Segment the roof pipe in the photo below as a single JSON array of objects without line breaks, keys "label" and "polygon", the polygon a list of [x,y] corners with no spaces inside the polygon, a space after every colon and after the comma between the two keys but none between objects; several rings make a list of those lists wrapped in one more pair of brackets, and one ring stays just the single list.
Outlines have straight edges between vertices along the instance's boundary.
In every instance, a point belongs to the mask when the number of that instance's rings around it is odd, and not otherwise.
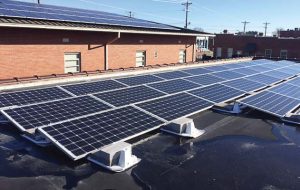
[{"label": "roof pipe", "polygon": [[121,37],[121,32],[118,32],[116,37],[113,39],[109,41],[105,44],[105,61],[104,70],[108,70],[109,68],[109,64],[108,49],[108,45],[113,43],[120,39]]}]

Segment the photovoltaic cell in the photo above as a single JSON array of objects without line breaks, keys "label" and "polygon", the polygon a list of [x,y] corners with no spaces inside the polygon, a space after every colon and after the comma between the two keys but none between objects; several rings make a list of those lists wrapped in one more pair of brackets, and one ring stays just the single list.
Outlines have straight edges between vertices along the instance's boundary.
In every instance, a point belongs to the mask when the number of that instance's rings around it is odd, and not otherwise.
[{"label": "photovoltaic cell", "polygon": [[243,77],[244,76],[246,75],[244,75],[236,72],[230,71],[224,71],[220,72],[214,73],[212,75],[216,76],[220,78],[223,78],[227,80],[231,80]]},{"label": "photovoltaic cell", "polygon": [[243,64],[236,63],[232,63],[234,64],[224,64],[221,66],[225,67],[229,69],[233,69],[245,67],[244,66]]},{"label": "photovoltaic cell", "polygon": [[17,106],[31,104],[41,102],[48,101],[70,97],[71,97],[71,95],[56,87],[53,87],[49,88],[39,89],[14,92],[4,93],[0,94],[0,108],[8,107],[13,106]]},{"label": "photovoltaic cell", "polygon": [[262,83],[256,82],[242,78],[238,79],[222,83],[223,84],[227,86],[231,87],[247,92],[249,92],[257,90],[266,86],[266,85]]},{"label": "photovoltaic cell", "polygon": [[140,75],[142,76],[137,76],[124,78],[116,79],[118,81],[130,86],[134,86],[144,84],[150,83],[157,82],[164,80],[164,79],[157,77],[153,75]]},{"label": "photovoltaic cell", "polygon": [[219,66],[215,66],[205,67],[205,68],[214,72],[225,71],[225,70],[229,70],[230,69],[224,66],[221,66],[217,65]]},{"label": "photovoltaic cell", "polygon": [[196,112],[201,111],[209,108],[214,105],[210,102],[185,93],[181,93],[179,94],[173,95],[166,97],[138,104],[136,105],[139,107],[143,109],[168,121],[172,121],[172,120],[187,116]]},{"label": "photovoltaic cell", "polygon": [[45,103],[16,108],[12,109],[4,110],[4,113],[14,120],[22,130],[27,130],[32,129],[53,123],[59,122],[86,115],[106,110],[111,108],[111,107],[94,99],[94,98],[87,96],[77,97],[69,99],[62,100]]},{"label": "photovoltaic cell", "polygon": [[178,71],[174,71],[172,72],[167,72],[155,74],[155,75],[165,79],[173,79],[185,77],[191,76],[191,75],[184,72]]},{"label": "photovoltaic cell", "polygon": [[294,109],[299,105],[300,101],[292,98],[271,92],[265,91],[264,91],[260,93],[252,96],[240,101],[241,103],[253,108],[256,109],[272,114],[279,117],[283,117],[288,113]]},{"label": "photovoltaic cell", "polygon": [[108,80],[104,81],[99,81],[95,82],[83,83],[71,85],[62,86],[63,88],[76,95],[82,95],[95,93],[102,92],[110,90],[118,89],[126,87],[126,86],[113,80]]},{"label": "photovoltaic cell", "polygon": [[291,85],[287,83],[282,83],[284,84],[281,84],[277,86],[270,89],[269,90],[269,91],[277,93],[283,95],[288,96],[292,98],[299,99],[300,101],[300,87],[299,87],[292,85]]},{"label": "photovoltaic cell", "polygon": [[261,74],[256,74],[258,75],[249,76],[251,77],[246,77],[246,79],[261,83],[268,85],[281,81],[280,79],[265,75]]},{"label": "photovoltaic cell", "polygon": [[289,84],[300,87],[300,77],[298,77],[296,78],[291,80],[287,82]]},{"label": "photovoltaic cell", "polygon": [[177,79],[175,80],[174,80],[162,82],[150,84],[148,85],[151,86],[151,87],[170,94],[184,91],[196,88],[202,86],[182,79]]},{"label": "photovoltaic cell", "polygon": [[201,88],[194,90],[188,92],[190,93],[197,96],[201,98],[203,98],[216,103],[220,103],[225,102],[242,95],[246,93],[244,92],[239,90],[226,86],[220,84],[217,84],[202,88]]},{"label": "photovoltaic cell", "polygon": [[254,65],[256,66],[249,67],[249,69],[254,70],[258,72],[266,72],[272,70],[272,69],[264,67],[259,65]]},{"label": "photovoltaic cell", "polygon": [[225,81],[227,79],[220,78],[210,74],[205,74],[207,75],[202,75],[191,77],[185,78],[185,79],[196,83],[202,85],[209,85]]},{"label": "photovoltaic cell", "polygon": [[133,87],[125,89],[112,91],[104,93],[95,94],[94,96],[103,100],[117,107],[126,105],[151,99],[166,95],[163,93],[155,90],[145,86],[136,86],[138,87]]},{"label": "photovoltaic cell", "polygon": [[292,77],[293,75],[278,71],[279,70],[272,70],[274,71],[265,72],[264,75],[267,75],[275,78],[284,79]]},{"label": "photovoltaic cell", "polygon": [[102,147],[116,142],[125,140],[158,128],[163,122],[131,106],[93,115],[54,125],[37,129],[42,133],[45,134],[53,143],[64,150],[72,158],[76,160],[96,151]]},{"label": "photovoltaic cell", "polygon": [[246,75],[252,75],[260,73],[258,72],[247,67],[248,68],[244,68],[236,69],[232,70],[232,71]]},{"label": "photovoltaic cell", "polygon": [[197,75],[206,74],[213,72],[214,71],[207,70],[209,69],[201,68],[195,68],[193,69],[183,70],[183,71],[193,75]]}]

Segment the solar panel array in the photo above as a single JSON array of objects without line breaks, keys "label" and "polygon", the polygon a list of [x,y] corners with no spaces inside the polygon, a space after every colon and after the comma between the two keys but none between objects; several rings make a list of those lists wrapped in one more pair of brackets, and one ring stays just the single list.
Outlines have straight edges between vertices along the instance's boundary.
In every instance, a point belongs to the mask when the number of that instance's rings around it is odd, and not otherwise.
[{"label": "solar panel array", "polygon": [[149,28],[173,30],[179,30],[178,28],[167,25],[134,18],[129,17],[121,15],[104,12],[98,11],[80,9],[49,5],[32,3],[23,2],[6,0],[0,0],[0,16],[10,17],[17,18],[28,18],[32,19],[71,22],[80,23],[97,24],[117,26],[124,26],[142,28]]},{"label": "solar panel array", "polygon": [[[296,75],[300,73],[300,65],[288,62],[279,63],[263,60],[242,63],[187,69],[143,75],[133,76],[107,80],[67,85],[56,87],[10,93],[4,93],[0,94],[0,105],[1,112],[23,131],[32,131],[36,128],[56,145],[72,158],[77,159],[81,158],[87,154],[95,151],[104,146],[120,140],[128,139],[158,127],[177,118],[186,117],[199,111],[208,109],[216,104],[233,100],[248,93],[258,90]],[[299,101],[294,97],[299,95],[284,89],[274,88],[268,90],[266,95],[251,96],[241,102],[251,107],[281,116],[288,112]],[[300,86],[300,80],[296,79],[285,82],[291,86]],[[277,100],[273,102],[259,102],[270,95]],[[284,105],[279,101],[285,101]]]}]

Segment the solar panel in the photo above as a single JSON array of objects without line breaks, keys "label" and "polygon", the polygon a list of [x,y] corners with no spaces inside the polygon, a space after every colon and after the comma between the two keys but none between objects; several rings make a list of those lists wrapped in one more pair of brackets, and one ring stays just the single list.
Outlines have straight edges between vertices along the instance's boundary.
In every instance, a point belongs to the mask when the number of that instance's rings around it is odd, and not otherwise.
[{"label": "solar panel", "polygon": [[10,109],[2,111],[4,114],[23,131],[27,130],[32,129],[53,123],[59,122],[86,115],[106,110],[111,108],[111,107],[91,97],[87,96],[81,96],[83,97],[78,97],[56,101],[45,103]]},{"label": "solar panel", "polygon": [[157,82],[164,80],[164,79],[158,77],[153,75],[140,75],[142,76],[137,76],[124,78],[116,79],[118,81],[130,86],[134,86],[144,84],[150,83]]},{"label": "solar panel", "polygon": [[270,89],[268,90],[282,95],[288,96],[292,98],[299,99],[300,101],[300,87],[299,87],[292,85],[291,85],[287,83],[282,83],[284,84],[281,84],[277,86]]},{"label": "solar panel", "polygon": [[165,79],[173,79],[185,77],[191,76],[191,75],[181,71],[174,71],[170,72],[167,72],[155,74],[155,75]]},{"label": "solar panel", "polygon": [[182,79],[178,79],[174,80],[162,82],[150,84],[148,85],[151,86],[151,87],[170,94],[184,91],[196,88],[202,86]]},{"label": "solar panel", "polygon": [[103,100],[115,106],[122,106],[151,99],[166,95],[163,93],[155,90],[145,86],[136,86],[138,87],[133,87],[125,89],[112,91],[104,93],[95,94],[94,96]]},{"label": "solar panel", "polygon": [[206,74],[213,72],[214,71],[207,70],[209,69],[201,68],[196,68],[192,69],[182,70],[183,71],[193,75],[197,75]]},{"label": "solar panel", "polygon": [[267,68],[274,69],[279,69],[285,67],[287,66],[281,64],[275,63],[268,63],[266,64],[265,64],[262,66]]},{"label": "solar panel", "polygon": [[24,105],[41,102],[48,101],[70,97],[71,97],[71,95],[56,87],[50,87],[52,88],[47,88],[31,90],[27,90],[23,91],[15,92],[4,93],[0,94],[0,108],[8,107],[13,106],[17,106]]},{"label": "solar panel", "polygon": [[280,71],[284,73],[286,73],[292,75],[296,75],[300,73],[300,71],[298,70],[296,70],[291,67],[286,67],[280,70]]},{"label": "solar panel", "polygon": [[205,68],[214,72],[222,71],[229,70],[229,68],[226,68],[228,67],[217,65],[219,66],[215,66],[205,67]]},{"label": "solar panel", "polygon": [[277,70],[273,70],[273,71],[266,72],[263,74],[269,76],[280,79],[284,79],[292,77],[292,75],[290,74],[285,73]]},{"label": "solar panel", "polygon": [[298,77],[296,78],[291,80],[287,82],[289,84],[300,87],[300,77]]},{"label": "solar panel", "polygon": [[82,95],[89,94],[111,90],[118,89],[126,87],[126,86],[113,80],[107,80],[105,81],[99,81],[95,82],[83,83],[71,85],[62,86],[63,88],[76,95]]},{"label": "solar panel", "polygon": [[230,71],[224,71],[220,72],[214,73],[212,75],[216,76],[220,78],[223,78],[227,80],[231,80],[243,77],[244,76],[246,75],[244,75],[236,72]]},{"label": "solar panel", "polygon": [[256,82],[242,78],[238,79],[222,83],[223,84],[228,86],[231,87],[247,92],[249,92],[257,90],[266,86],[266,85],[262,83]]},{"label": "solar panel", "polygon": [[258,75],[249,76],[251,77],[246,77],[246,79],[252,80],[256,82],[262,83],[268,85],[281,81],[280,79],[265,75],[261,74],[256,74]]},{"label": "solar panel", "polygon": [[274,93],[272,92],[264,91],[260,93],[249,97],[240,101],[241,103],[253,108],[261,111],[266,112],[279,117],[283,117],[288,113],[294,109],[299,105],[300,101],[289,97]]},{"label": "solar panel", "polygon": [[210,109],[209,108],[214,105],[210,102],[186,93],[179,93],[181,94],[177,94],[162,98],[138,104],[136,105],[139,107],[155,115],[168,121],[169,121],[190,115],[196,112],[199,112],[206,109]]},{"label": "solar panel", "polygon": [[236,69],[232,70],[232,71],[246,75],[252,75],[260,73],[258,72],[247,67],[248,68],[244,68]]},{"label": "solar panel", "polygon": [[264,72],[272,70],[272,69],[264,67],[259,65],[254,65],[256,66],[248,67],[252,70],[254,70],[258,72]]},{"label": "solar panel", "polygon": [[60,148],[73,159],[76,160],[82,158],[88,154],[98,151],[102,147],[114,143],[127,140],[155,129],[165,123],[135,108],[129,106],[127,107],[121,108],[85,117],[54,125],[41,128],[38,129],[41,133],[47,136],[54,144]]},{"label": "solar panel", "polygon": [[243,68],[245,66],[243,64],[235,63],[231,64],[227,64],[221,65],[229,69]]},{"label": "solar panel", "polygon": [[191,77],[185,78],[185,79],[196,83],[202,85],[209,85],[217,83],[224,81],[226,80],[222,78],[220,78],[210,74],[205,74],[207,75],[202,75]]},{"label": "solar panel", "polygon": [[246,93],[244,92],[239,90],[226,86],[219,84],[217,84],[194,90],[188,92],[201,98],[203,98],[213,102],[218,103],[225,102],[231,100],[244,94]]},{"label": "solar panel", "polygon": [[129,17],[121,15],[116,14],[90,10],[79,9],[64,7],[50,5],[31,3],[22,2],[14,1],[7,1],[1,0],[0,9],[0,15],[4,16],[25,18],[29,18],[43,20],[50,20],[74,22],[86,23],[99,24],[124,26],[144,28],[152,28],[163,29],[180,30],[178,28],[167,25]]}]

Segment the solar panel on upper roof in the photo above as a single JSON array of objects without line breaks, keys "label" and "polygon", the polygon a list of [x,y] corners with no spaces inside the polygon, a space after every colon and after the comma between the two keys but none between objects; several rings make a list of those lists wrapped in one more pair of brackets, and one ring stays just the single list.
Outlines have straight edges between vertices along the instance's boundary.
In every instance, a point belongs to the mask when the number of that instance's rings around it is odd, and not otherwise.
[{"label": "solar panel on upper roof", "polygon": [[265,64],[262,66],[267,68],[274,69],[279,69],[287,66],[285,65],[284,65],[276,63],[268,63],[266,64]]},{"label": "solar panel on upper roof", "polygon": [[253,108],[256,109],[272,114],[279,117],[283,117],[288,113],[294,109],[299,105],[300,101],[292,98],[271,92],[265,91],[264,91],[260,93],[249,97],[240,101],[241,103]]},{"label": "solar panel on upper roof", "polygon": [[256,71],[251,69],[251,67],[249,68],[248,66],[247,68],[243,68],[237,69],[232,70],[232,71],[246,75],[252,75],[260,73]]},{"label": "solar panel on upper roof", "polygon": [[191,75],[181,71],[173,71],[171,72],[167,72],[155,74],[155,75],[165,79],[173,79],[180,78],[184,77],[191,76]]},{"label": "solar panel on upper roof", "polygon": [[88,154],[95,152],[101,147],[120,141],[124,141],[158,128],[163,122],[133,107],[129,106],[102,113],[97,114],[54,125],[41,128],[38,129],[41,133],[45,135],[57,146],[64,150],[69,156],[75,160],[82,158]]},{"label": "solar panel on upper roof", "polygon": [[148,85],[151,86],[151,87],[170,94],[172,93],[175,93],[184,91],[196,88],[202,86],[182,79],[177,79],[175,80],[174,80],[162,82],[151,84]]},{"label": "solar panel on upper roof", "polygon": [[174,30],[178,30],[178,28],[167,25],[144,20],[138,19],[116,14],[90,10],[79,9],[64,7],[50,5],[31,3],[22,2],[14,1],[7,1],[1,0],[0,9],[0,15],[4,16],[13,17],[28,18],[44,20],[50,20],[74,22],[86,23],[99,24],[135,27],[142,28],[152,28]]},{"label": "solar panel on upper roof", "polygon": [[225,102],[231,100],[244,94],[246,93],[244,92],[239,90],[226,86],[220,84],[217,84],[202,88],[201,88],[194,90],[188,92],[190,93],[197,96],[211,101],[217,103]]},{"label": "solar panel on upper roof", "polygon": [[95,82],[83,83],[71,85],[62,86],[63,88],[76,95],[81,95],[95,93],[100,92],[117,89],[126,87],[126,86],[113,80],[107,80],[105,81],[99,81]]},{"label": "solar panel on upper roof", "polygon": [[291,85],[287,83],[282,83],[284,84],[281,84],[277,86],[267,90],[269,90],[269,91],[277,93],[283,95],[288,96],[292,98],[299,99],[300,101],[300,87],[299,87],[292,85]]},{"label": "solar panel on upper roof", "polygon": [[286,73],[292,75],[296,75],[300,73],[300,71],[296,70],[291,67],[287,67],[285,68],[280,70],[281,72]]},{"label": "solar panel on upper roof", "polygon": [[169,121],[190,115],[196,112],[199,112],[205,109],[209,109],[213,104],[210,102],[186,93],[181,93],[179,94],[173,95],[166,97],[138,104],[136,105],[139,107],[155,115],[168,121]]},{"label": "solar panel on upper roof", "polygon": [[222,71],[229,70],[229,68],[226,68],[228,67],[217,65],[219,66],[215,66],[205,67],[205,68],[214,72]]},{"label": "solar panel on upper roof", "polygon": [[111,107],[91,97],[87,96],[78,97],[56,101],[45,103],[10,109],[2,111],[4,114],[23,131],[32,129],[53,123],[67,120],[81,116],[90,114],[98,112],[105,110],[112,108]]},{"label": "solar panel on upper roof", "polygon": [[207,75],[201,75],[192,77],[184,78],[187,80],[194,82],[198,84],[205,85],[209,85],[217,83],[224,81],[225,81],[225,79],[214,76],[210,74],[205,74]]},{"label": "solar panel on upper roof", "polygon": [[94,96],[103,100],[115,106],[123,106],[125,105],[143,101],[159,97],[165,95],[164,93],[155,90],[145,86],[136,86],[138,87],[133,87],[125,89],[112,91],[104,93],[95,94]]},{"label": "solar panel on upper roof", "polygon": [[193,68],[195,69],[191,69],[183,70],[183,71],[193,75],[197,75],[210,73],[214,71],[207,70],[209,69],[201,68]]},{"label": "solar panel on upper roof", "polygon": [[230,69],[242,68],[246,66],[244,64],[234,63],[232,64],[223,64],[222,66],[227,68]]},{"label": "solar panel on upper roof", "polygon": [[249,67],[249,69],[254,70],[258,72],[264,72],[272,70],[272,69],[264,67],[259,65],[254,65],[256,66]]},{"label": "solar panel on upper roof", "polygon": [[0,108],[12,106],[17,106],[24,105],[41,102],[64,98],[71,97],[71,95],[56,87],[52,87],[50,88],[38,89],[15,92],[5,93],[0,94]]},{"label": "solar panel on upper roof", "polygon": [[265,75],[271,76],[275,78],[284,79],[292,77],[294,75],[288,74],[277,70],[273,70],[268,72],[262,73]]},{"label": "solar panel on upper roof", "polygon": [[231,87],[247,92],[251,92],[252,91],[257,90],[266,86],[266,85],[262,83],[256,82],[242,78],[241,78],[239,79],[238,79],[222,83],[223,84],[228,86]]},{"label": "solar panel on upper roof", "polygon": [[236,72],[230,71],[224,71],[220,72],[214,73],[212,75],[216,76],[220,78],[225,78],[223,79],[230,80],[240,78],[244,76],[246,75],[244,75]]},{"label": "solar panel on upper roof", "polygon": [[140,76],[137,76],[124,78],[116,79],[118,81],[130,86],[134,86],[144,84],[150,83],[157,82],[164,80],[164,79],[157,77],[153,75],[144,75]]},{"label": "solar panel on upper roof", "polygon": [[300,77],[298,77],[296,78],[291,80],[287,82],[289,84],[300,87]]},{"label": "solar panel on upper roof", "polygon": [[268,85],[281,81],[281,79],[276,78],[269,76],[261,74],[256,74],[258,75],[254,75],[247,77],[246,78],[246,79],[255,81],[261,83]]}]

